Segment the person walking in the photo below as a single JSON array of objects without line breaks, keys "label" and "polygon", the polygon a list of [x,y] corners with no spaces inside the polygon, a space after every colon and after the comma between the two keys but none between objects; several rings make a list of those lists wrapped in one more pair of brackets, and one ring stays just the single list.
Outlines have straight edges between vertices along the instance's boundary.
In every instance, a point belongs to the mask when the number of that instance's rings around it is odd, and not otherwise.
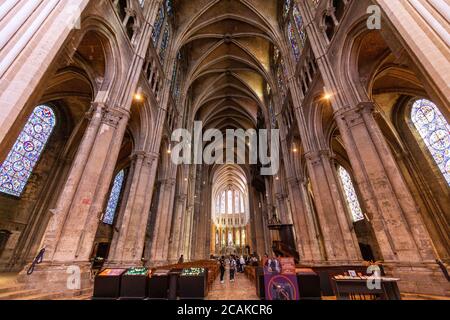
[{"label": "person walking", "polygon": [[219,260],[220,268],[220,278],[221,284],[224,284],[225,268],[225,263],[226,265],[225,258],[223,255]]},{"label": "person walking", "polygon": [[230,260],[230,282],[235,282],[235,277],[236,269],[237,265],[235,257],[231,257]]},{"label": "person walking", "polygon": [[243,256],[241,254],[240,261],[241,268],[240,272],[243,273],[244,273],[245,269],[246,262]]}]

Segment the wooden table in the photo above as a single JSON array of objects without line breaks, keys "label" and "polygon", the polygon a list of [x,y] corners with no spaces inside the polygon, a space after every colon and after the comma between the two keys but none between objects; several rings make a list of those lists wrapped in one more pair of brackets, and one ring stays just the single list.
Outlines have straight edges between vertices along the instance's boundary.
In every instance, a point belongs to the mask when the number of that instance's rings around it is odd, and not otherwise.
[{"label": "wooden table", "polygon": [[381,284],[380,289],[369,289],[367,282],[369,280],[356,278],[354,279],[338,279],[334,278],[335,286],[335,294],[338,300],[401,300],[401,296],[398,287],[397,283],[399,279],[387,278],[380,278]]}]

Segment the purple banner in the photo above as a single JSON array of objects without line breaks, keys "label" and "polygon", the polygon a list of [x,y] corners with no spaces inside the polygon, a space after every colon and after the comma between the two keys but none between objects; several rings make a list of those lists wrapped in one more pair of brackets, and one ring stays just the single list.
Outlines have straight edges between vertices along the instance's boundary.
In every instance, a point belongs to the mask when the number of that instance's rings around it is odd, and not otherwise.
[{"label": "purple banner", "polygon": [[264,268],[264,269],[266,300],[283,300],[287,301],[292,300],[299,300],[299,290],[297,278],[295,271],[295,263],[293,258],[281,258],[279,259],[268,259]]}]

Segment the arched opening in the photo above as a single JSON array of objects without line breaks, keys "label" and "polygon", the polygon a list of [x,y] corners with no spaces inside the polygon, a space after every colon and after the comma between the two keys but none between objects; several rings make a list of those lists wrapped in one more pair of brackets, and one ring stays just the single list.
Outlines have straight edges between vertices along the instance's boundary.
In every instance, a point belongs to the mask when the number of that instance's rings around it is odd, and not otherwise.
[{"label": "arched opening", "polygon": [[338,21],[340,22],[345,12],[345,2],[342,0],[333,0],[333,2],[334,14],[337,20]]},{"label": "arched opening", "polygon": [[249,193],[247,189],[247,180],[244,173],[239,167],[225,165],[217,169],[213,177],[212,194],[211,198],[212,200],[212,242],[211,254],[216,256],[234,254],[244,254],[245,248],[248,244],[246,240],[249,232]]},{"label": "arched opening", "polygon": [[325,33],[329,41],[331,41],[334,36],[335,30],[335,25],[334,21],[332,17],[328,15],[327,15],[324,17]]}]

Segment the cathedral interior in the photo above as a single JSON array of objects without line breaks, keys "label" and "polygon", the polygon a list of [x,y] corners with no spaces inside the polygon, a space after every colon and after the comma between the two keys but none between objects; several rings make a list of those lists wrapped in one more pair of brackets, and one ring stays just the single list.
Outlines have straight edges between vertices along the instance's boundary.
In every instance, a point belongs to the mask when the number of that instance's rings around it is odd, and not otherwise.
[{"label": "cathedral interior", "polygon": [[[262,258],[266,254],[294,258],[298,267],[325,270],[381,265],[386,276],[398,278],[401,294],[419,297],[450,297],[450,50],[449,3],[441,0],[396,1],[384,0],[118,0],[37,1],[9,0],[0,2],[0,228],[0,299],[28,298],[66,298],[91,294],[93,268],[161,267],[176,264],[182,255],[185,263],[201,262],[232,254]],[[243,161],[207,163],[173,163],[176,146],[172,133],[181,127],[190,131],[201,121],[202,133],[215,128],[225,137],[228,130],[279,132],[279,168],[274,175],[261,175],[265,163]],[[79,270],[81,280],[76,292],[66,288],[69,267]],[[249,142],[244,145],[246,157],[255,152]]]}]

